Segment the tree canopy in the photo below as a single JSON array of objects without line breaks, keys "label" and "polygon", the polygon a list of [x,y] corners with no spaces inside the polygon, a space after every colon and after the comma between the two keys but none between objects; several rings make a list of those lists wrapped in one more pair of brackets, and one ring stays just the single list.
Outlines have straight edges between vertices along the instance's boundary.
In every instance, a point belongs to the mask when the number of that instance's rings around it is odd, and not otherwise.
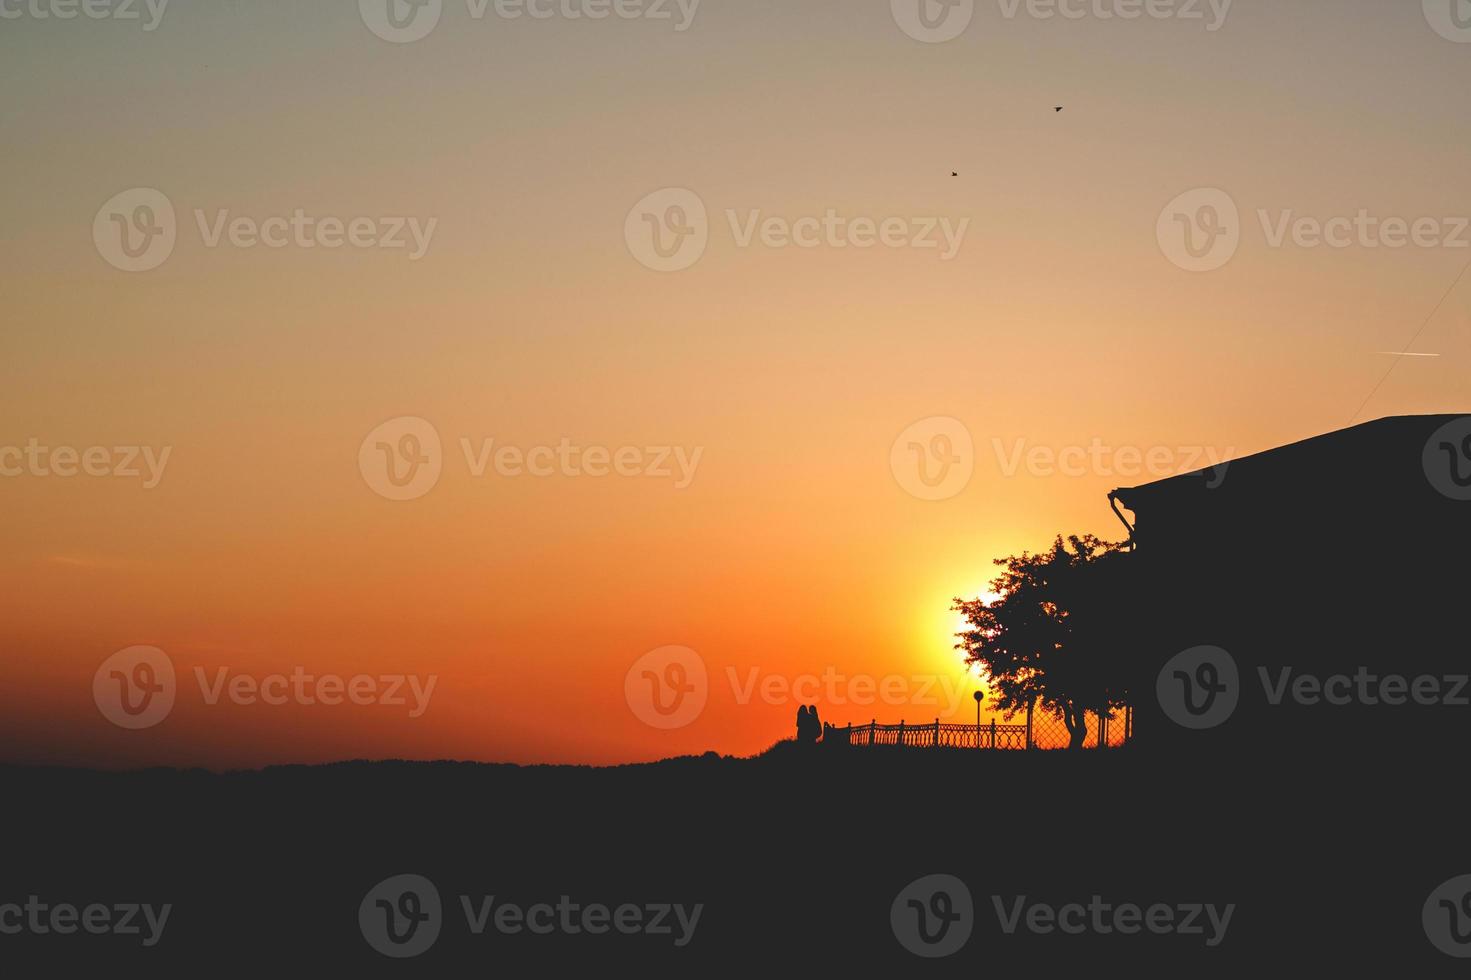
[{"label": "tree canopy", "polygon": [[991,584],[996,600],[955,598],[953,608],[965,615],[967,628],[956,635],[968,665],[980,665],[989,676],[997,707],[1008,717],[1035,704],[1062,717],[1070,736],[1070,748],[1080,748],[1086,736],[1086,711],[1105,714],[1125,703],[1125,673],[1121,648],[1127,636],[1123,621],[1130,558],[1122,546],[1089,535],[1058,537],[1050,550],[996,559],[1003,571]]}]

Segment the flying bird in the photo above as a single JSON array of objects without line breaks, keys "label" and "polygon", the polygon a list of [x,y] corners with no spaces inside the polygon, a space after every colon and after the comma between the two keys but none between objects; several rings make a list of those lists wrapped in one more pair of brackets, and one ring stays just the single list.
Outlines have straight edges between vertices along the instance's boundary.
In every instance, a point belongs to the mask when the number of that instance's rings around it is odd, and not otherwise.
[{"label": "flying bird", "polygon": [[954,177],[958,177],[958,172],[952,171],[951,176]]},{"label": "flying bird", "polygon": [[1053,108],[1055,108],[1055,112],[1059,112],[1063,111],[1064,106],[1057,106]]}]

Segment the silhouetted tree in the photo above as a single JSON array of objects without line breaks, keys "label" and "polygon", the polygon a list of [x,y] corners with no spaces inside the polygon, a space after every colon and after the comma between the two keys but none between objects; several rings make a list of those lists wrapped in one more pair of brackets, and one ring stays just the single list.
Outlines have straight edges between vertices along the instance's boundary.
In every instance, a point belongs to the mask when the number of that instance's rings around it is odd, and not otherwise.
[{"label": "silhouetted tree", "polygon": [[1123,621],[1130,556],[1119,545],[1086,535],[1058,537],[1049,551],[995,560],[1005,571],[991,583],[996,601],[955,599],[954,608],[965,616],[969,628],[957,635],[968,664],[983,666],[996,692],[995,705],[1009,717],[1035,703],[1062,717],[1069,733],[1071,749],[1081,748],[1086,736],[1086,711],[1103,714],[1124,703],[1123,666],[1120,648],[1127,635]]}]

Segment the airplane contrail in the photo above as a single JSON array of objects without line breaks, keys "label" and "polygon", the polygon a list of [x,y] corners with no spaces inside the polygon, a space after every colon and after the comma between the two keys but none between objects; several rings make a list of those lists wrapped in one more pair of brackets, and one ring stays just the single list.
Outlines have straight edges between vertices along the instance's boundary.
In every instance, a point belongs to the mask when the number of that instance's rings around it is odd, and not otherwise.
[{"label": "airplane contrail", "polygon": [[1436,353],[1419,353],[1407,352],[1379,351],[1378,354],[1401,357],[1414,357],[1437,358],[1443,355]]}]

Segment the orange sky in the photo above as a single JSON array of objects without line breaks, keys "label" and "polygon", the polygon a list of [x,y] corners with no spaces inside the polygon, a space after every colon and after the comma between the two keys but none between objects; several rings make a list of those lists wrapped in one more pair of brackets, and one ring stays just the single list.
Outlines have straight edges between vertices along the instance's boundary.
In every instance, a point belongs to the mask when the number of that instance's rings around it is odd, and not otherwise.
[{"label": "orange sky", "polygon": [[[984,590],[994,556],[1046,545],[1058,531],[1120,535],[1105,494],[1152,477],[1119,473],[1118,447],[1162,452],[1160,475],[1344,426],[1431,311],[1414,350],[1442,355],[1403,361],[1359,416],[1466,410],[1471,282],[1435,306],[1471,256],[1465,247],[1274,247],[1257,214],[1451,219],[1471,212],[1464,176],[1471,47],[1437,35],[1416,3],[1239,4],[1218,32],[1176,21],[1039,20],[981,3],[967,32],[942,45],[907,38],[883,3],[703,4],[688,31],[646,21],[474,21],[452,2],[432,35],[408,45],[378,40],[348,4],[171,8],[159,28],[21,18],[0,29],[7,232],[0,244],[0,467],[7,447],[169,447],[161,477],[0,475],[0,739],[5,760],[226,766],[387,756],[610,763],[697,751],[754,752],[791,732],[796,700],[737,697],[736,678],[906,678],[890,704],[818,703],[825,720],[974,719],[969,685],[951,648],[950,596]],[[437,222],[422,259],[396,249],[209,246],[194,213],[263,219],[292,212]],[[728,218],[821,216],[830,209],[849,218],[970,221],[960,249],[741,246]],[[194,676],[291,674],[437,677],[429,706],[207,703]],[[686,487],[673,477],[474,475],[462,448],[516,446],[678,447],[701,456]],[[112,653],[139,643],[165,650],[180,677],[175,707],[156,727],[128,732],[105,719],[93,699],[93,674]],[[1241,246],[1224,268],[1195,274],[1171,264],[1155,235],[1162,207],[1191,188],[1222,188],[1241,211]],[[129,274],[111,266],[91,236],[104,201],[138,186],[163,191],[177,212],[177,247],[157,269]],[[659,188],[690,188],[708,209],[709,248],[689,269],[651,272],[623,238],[631,207]],[[695,650],[710,672],[705,710],[677,730],[647,726],[624,700],[625,673],[641,655],[671,644]],[[417,500],[385,500],[363,475],[358,452],[374,428],[400,416],[427,419],[443,442],[439,482]],[[934,416],[957,419],[973,439],[970,482],[945,500],[919,500],[890,465],[896,437]],[[1072,449],[1077,473],[1008,461]]]}]

